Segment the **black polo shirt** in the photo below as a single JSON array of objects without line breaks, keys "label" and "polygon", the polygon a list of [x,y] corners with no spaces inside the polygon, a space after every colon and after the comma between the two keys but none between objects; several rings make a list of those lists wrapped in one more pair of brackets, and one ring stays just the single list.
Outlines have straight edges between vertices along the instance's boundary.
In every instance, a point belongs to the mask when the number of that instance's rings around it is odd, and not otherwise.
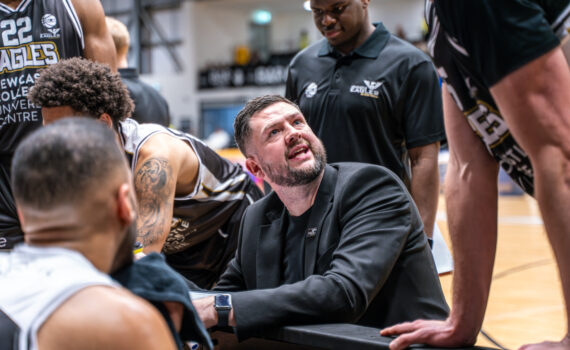
[{"label": "black polo shirt", "polygon": [[135,108],[131,117],[139,123],[154,123],[169,127],[171,118],[168,104],[166,100],[156,89],[142,81],[135,68],[120,68],[119,72],[121,79],[128,89],[130,97],[134,100]]},{"label": "black polo shirt", "polygon": [[312,45],[296,55],[289,67],[286,92],[288,98],[298,103],[310,126],[325,145],[329,162],[354,161],[383,165],[396,173],[410,188],[410,169],[407,149],[430,144],[445,139],[439,79],[429,57],[410,44],[389,33],[382,24],[378,23],[374,32],[363,44],[348,55],[343,55],[333,49],[325,39]]}]

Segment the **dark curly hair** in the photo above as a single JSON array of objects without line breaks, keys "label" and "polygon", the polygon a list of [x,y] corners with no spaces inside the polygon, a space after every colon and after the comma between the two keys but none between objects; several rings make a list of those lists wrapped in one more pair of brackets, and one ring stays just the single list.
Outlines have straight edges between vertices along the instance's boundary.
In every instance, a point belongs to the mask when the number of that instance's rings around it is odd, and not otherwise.
[{"label": "dark curly hair", "polygon": [[77,57],[63,60],[40,71],[40,75],[28,95],[28,99],[37,106],[44,107],[53,107],[68,106],[83,116],[99,118],[101,114],[106,113],[110,116],[115,127],[119,121],[130,117],[134,108],[133,102],[126,87],[118,74],[112,72],[108,66],[82,58]]}]

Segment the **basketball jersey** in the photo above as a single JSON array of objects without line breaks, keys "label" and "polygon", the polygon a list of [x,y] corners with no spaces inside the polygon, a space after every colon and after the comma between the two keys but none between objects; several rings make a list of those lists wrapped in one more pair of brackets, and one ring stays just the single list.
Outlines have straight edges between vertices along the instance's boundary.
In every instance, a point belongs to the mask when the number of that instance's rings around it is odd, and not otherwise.
[{"label": "basketball jersey", "polygon": [[42,124],[40,109],[29,102],[26,97],[38,76],[38,70],[56,63],[61,59],[76,56],[82,56],[84,46],[82,29],[77,15],[70,0],[23,0],[15,10],[0,3],[0,139],[0,155],[11,155],[22,137]]},{"label": "basketball jersey", "polygon": [[[438,16],[439,11],[460,11],[462,6],[471,5],[468,0],[440,2],[435,5],[429,0],[425,0],[426,10],[425,14],[429,29],[428,50],[441,77],[446,83],[450,94],[472,128],[501,167],[527,194],[534,195],[533,172],[529,157],[515,139],[491,95],[489,89],[497,80],[541,54],[558,45],[558,38],[567,34],[570,6],[568,0],[560,1],[547,0],[541,1],[527,1],[525,6],[517,7],[516,1],[502,2],[495,2],[493,6],[512,6],[503,17],[504,22],[511,21],[512,25],[499,33],[488,34],[485,41],[468,40],[459,35],[470,29],[472,33],[491,32],[496,28],[488,25],[487,21],[477,19],[468,22],[458,17],[456,13],[448,16],[444,24]],[[463,28],[469,25],[476,25],[480,28]],[[529,32],[520,28],[531,28]],[[504,45],[505,41],[514,45]],[[519,28],[516,33],[513,28]],[[504,38],[517,38],[511,40]]]},{"label": "basketball jersey", "polygon": [[25,135],[42,125],[41,110],[29,102],[26,96],[39,74],[40,69],[56,63],[63,58],[82,56],[84,46],[82,29],[77,15],[70,0],[23,0],[15,10],[0,2],[0,249],[11,249],[14,245],[23,240],[10,187],[10,175],[11,159],[16,147]]},{"label": "basketball jersey", "polygon": [[140,124],[130,118],[119,123],[119,132],[125,150],[131,161],[131,169],[135,170],[140,149],[151,136],[161,133],[173,136],[185,142],[195,153],[199,162],[198,176],[195,187],[192,192],[180,197],[175,197],[171,230],[164,245],[163,252],[167,254],[177,253],[206,240],[213,235],[220,234],[219,229],[227,222],[244,200],[252,202],[258,198],[251,198],[248,193],[253,189],[258,194],[258,189],[240,165],[232,163],[219,155],[200,140],[188,134],[184,133],[155,124]]},{"label": "basketball jersey", "polygon": [[83,256],[79,253],[68,249],[52,247],[48,248],[19,245],[11,253],[0,253],[0,350],[37,350],[37,333],[47,318],[61,305],[69,298],[84,288],[95,285],[112,286],[119,286],[109,276],[99,271]]}]

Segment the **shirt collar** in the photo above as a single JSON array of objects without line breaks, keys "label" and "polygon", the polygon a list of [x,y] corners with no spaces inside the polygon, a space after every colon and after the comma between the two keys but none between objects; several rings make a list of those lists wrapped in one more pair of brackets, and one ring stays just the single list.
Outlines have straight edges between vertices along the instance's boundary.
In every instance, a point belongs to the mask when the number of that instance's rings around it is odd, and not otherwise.
[{"label": "shirt collar", "polygon": [[134,68],[119,68],[118,71],[121,77],[128,78],[136,78],[138,77],[138,73],[136,69]]},{"label": "shirt collar", "polygon": [[[389,39],[391,34],[387,31],[382,22],[372,23],[376,28],[369,38],[360,46],[347,55],[356,54],[363,57],[370,58],[377,58]],[[341,56],[329,43],[325,38],[324,38],[317,56]]]}]

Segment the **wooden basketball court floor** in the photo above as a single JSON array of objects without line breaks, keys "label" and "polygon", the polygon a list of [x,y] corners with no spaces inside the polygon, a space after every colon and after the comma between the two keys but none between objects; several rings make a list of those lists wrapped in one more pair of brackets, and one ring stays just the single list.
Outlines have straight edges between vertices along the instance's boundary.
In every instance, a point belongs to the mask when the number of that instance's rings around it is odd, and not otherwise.
[{"label": "wooden basketball court floor", "polygon": [[[516,349],[522,345],[547,340],[560,340],[566,332],[566,322],[564,314],[564,304],[554,258],[546,236],[536,201],[527,195],[518,196],[500,196],[497,251],[490,295],[482,330],[502,347],[508,349]],[[437,222],[447,243],[451,248],[448,233],[444,199],[441,195],[439,203]],[[447,275],[440,278],[447,301],[451,306],[451,287],[452,275]],[[497,347],[481,333],[475,345]]]}]

